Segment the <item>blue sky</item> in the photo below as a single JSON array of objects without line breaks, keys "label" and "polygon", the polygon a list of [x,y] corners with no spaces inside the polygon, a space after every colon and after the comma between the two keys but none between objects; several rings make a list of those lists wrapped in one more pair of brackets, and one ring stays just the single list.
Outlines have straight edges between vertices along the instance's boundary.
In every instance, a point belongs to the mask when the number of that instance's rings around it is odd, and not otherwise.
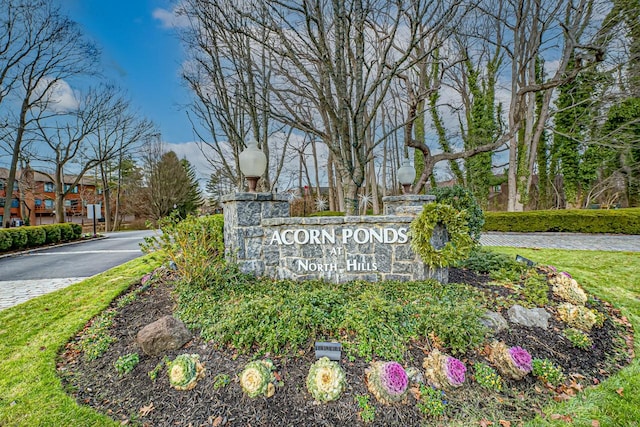
[{"label": "blue sky", "polygon": [[182,84],[179,73],[180,65],[182,61],[182,49],[178,40],[163,18],[168,17],[173,3],[169,0],[60,0],[61,7],[75,21],[81,25],[85,33],[101,48],[103,72],[110,80],[127,91],[134,107],[142,114],[156,123],[162,134],[163,141],[174,144],[178,144],[193,141],[194,136],[185,112],[185,105],[189,99],[189,92]]}]

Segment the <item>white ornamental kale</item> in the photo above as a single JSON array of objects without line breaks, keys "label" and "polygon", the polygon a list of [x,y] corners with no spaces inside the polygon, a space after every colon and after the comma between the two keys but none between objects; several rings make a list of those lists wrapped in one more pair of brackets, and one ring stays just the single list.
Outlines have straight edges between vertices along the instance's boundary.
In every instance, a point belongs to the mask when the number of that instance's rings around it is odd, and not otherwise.
[{"label": "white ornamental kale", "polygon": [[307,389],[316,401],[325,402],[332,401],[338,399],[346,385],[346,377],[344,371],[337,362],[330,361],[327,357],[322,357],[311,366],[307,378]]},{"label": "white ornamental kale", "polygon": [[260,361],[255,361],[248,363],[240,375],[240,384],[244,393],[245,393],[251,398],[263,395],[268,398],[274,395],[275,391],[275,387],[273,383],[275,381],[275,377],[273,373],[273,365],[271,361],[267,360]]},{"label": "white ornamental kale", "polygon": [[199,355],[195,354],[183,354],[176,357],[174,361],[168,363],[168,373],[170,385],[177,390],[192,390],[196,385],[197,381],[204,377],[205,368],[199,361]]}]

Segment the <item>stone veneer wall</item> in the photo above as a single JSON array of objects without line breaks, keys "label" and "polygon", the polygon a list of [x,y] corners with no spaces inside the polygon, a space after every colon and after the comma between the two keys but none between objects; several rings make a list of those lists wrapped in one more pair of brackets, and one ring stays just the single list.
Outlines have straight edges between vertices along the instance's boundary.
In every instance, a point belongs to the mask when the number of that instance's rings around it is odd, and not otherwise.
[{"label": "stone veneer wall", "polygon": [[[226,254],[227,259],[237,262],[243,271],[280,279],[306,280],[319,278],[340,283],[355,280],[377,281],[384,280],[394,280],[407,281],[434,278],[444,283],[448,282],[448,269],[431,269],[411,250],[408,236],[409,226],[415,215],[421,211],[423,205],[433,200],[433,196],[398,196],[383,199],[385,206],[385,216],[322,217],[289,217],[289,204],[285,195],[266,193],[237,193],[223,197],[225,222],[224,227]],[[432,243],[436,247],[442,247],[446,242],[446,233],[435,233]]]}]

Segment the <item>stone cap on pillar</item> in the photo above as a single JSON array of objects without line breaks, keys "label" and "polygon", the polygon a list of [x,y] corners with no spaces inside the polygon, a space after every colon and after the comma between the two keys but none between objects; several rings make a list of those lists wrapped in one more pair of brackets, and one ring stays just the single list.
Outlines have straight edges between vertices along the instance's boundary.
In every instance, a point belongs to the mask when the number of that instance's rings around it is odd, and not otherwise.
[{"label": "stone cap on pillar", "polygon": [[403,215],[416,216],[421,212],[424,205],[428,203],[435,202],[437,196],[430,195],[404,194],[406,195],[390,196],[386,196],[382,198],[384,208],[383,210],[385,215]]},{"label": "stone cap on pillar", "polygon": [[243,192],[228,193],[220,198],[223,203],[227,202],[238,201],[268,201],[289,202],[289,195],[284,193],[277,193],[263,192],[259,193]]}]

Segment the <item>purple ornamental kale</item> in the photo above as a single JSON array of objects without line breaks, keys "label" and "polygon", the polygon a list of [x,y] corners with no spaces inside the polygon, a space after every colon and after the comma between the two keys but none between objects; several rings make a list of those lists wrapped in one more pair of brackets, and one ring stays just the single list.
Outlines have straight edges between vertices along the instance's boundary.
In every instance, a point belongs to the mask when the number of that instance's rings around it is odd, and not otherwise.
[{"label": "purple ornamental kale", "polygon": [[529,373],[532,369],[532,360],[531,356],[528,351],[518,346],[515,346],[508,349],[508,351],[515,366],[520,370]]},{"label": "purple ornamental kale", "polygon": [[462,384],[465,380],[466,368],[464,364],[459,360],[452,357],[448,357],[446,361],[446,374],[449,381],[453,386],[457,386]]},{"label": "purple ornamental kale", "polygon": [[408,377],[403,367],[398,362],[388,362],[383,365],[380,375],[381,385],[386,389],[389,394],[394,395],[403,394],[406,390],[408,386]]},{"label": "purple ornamental kale", "polygon": [[569,273],[562,271],[564,272],[559,273],[563,275],[564,275],[569,278],[573,278],[572,277]]}]

